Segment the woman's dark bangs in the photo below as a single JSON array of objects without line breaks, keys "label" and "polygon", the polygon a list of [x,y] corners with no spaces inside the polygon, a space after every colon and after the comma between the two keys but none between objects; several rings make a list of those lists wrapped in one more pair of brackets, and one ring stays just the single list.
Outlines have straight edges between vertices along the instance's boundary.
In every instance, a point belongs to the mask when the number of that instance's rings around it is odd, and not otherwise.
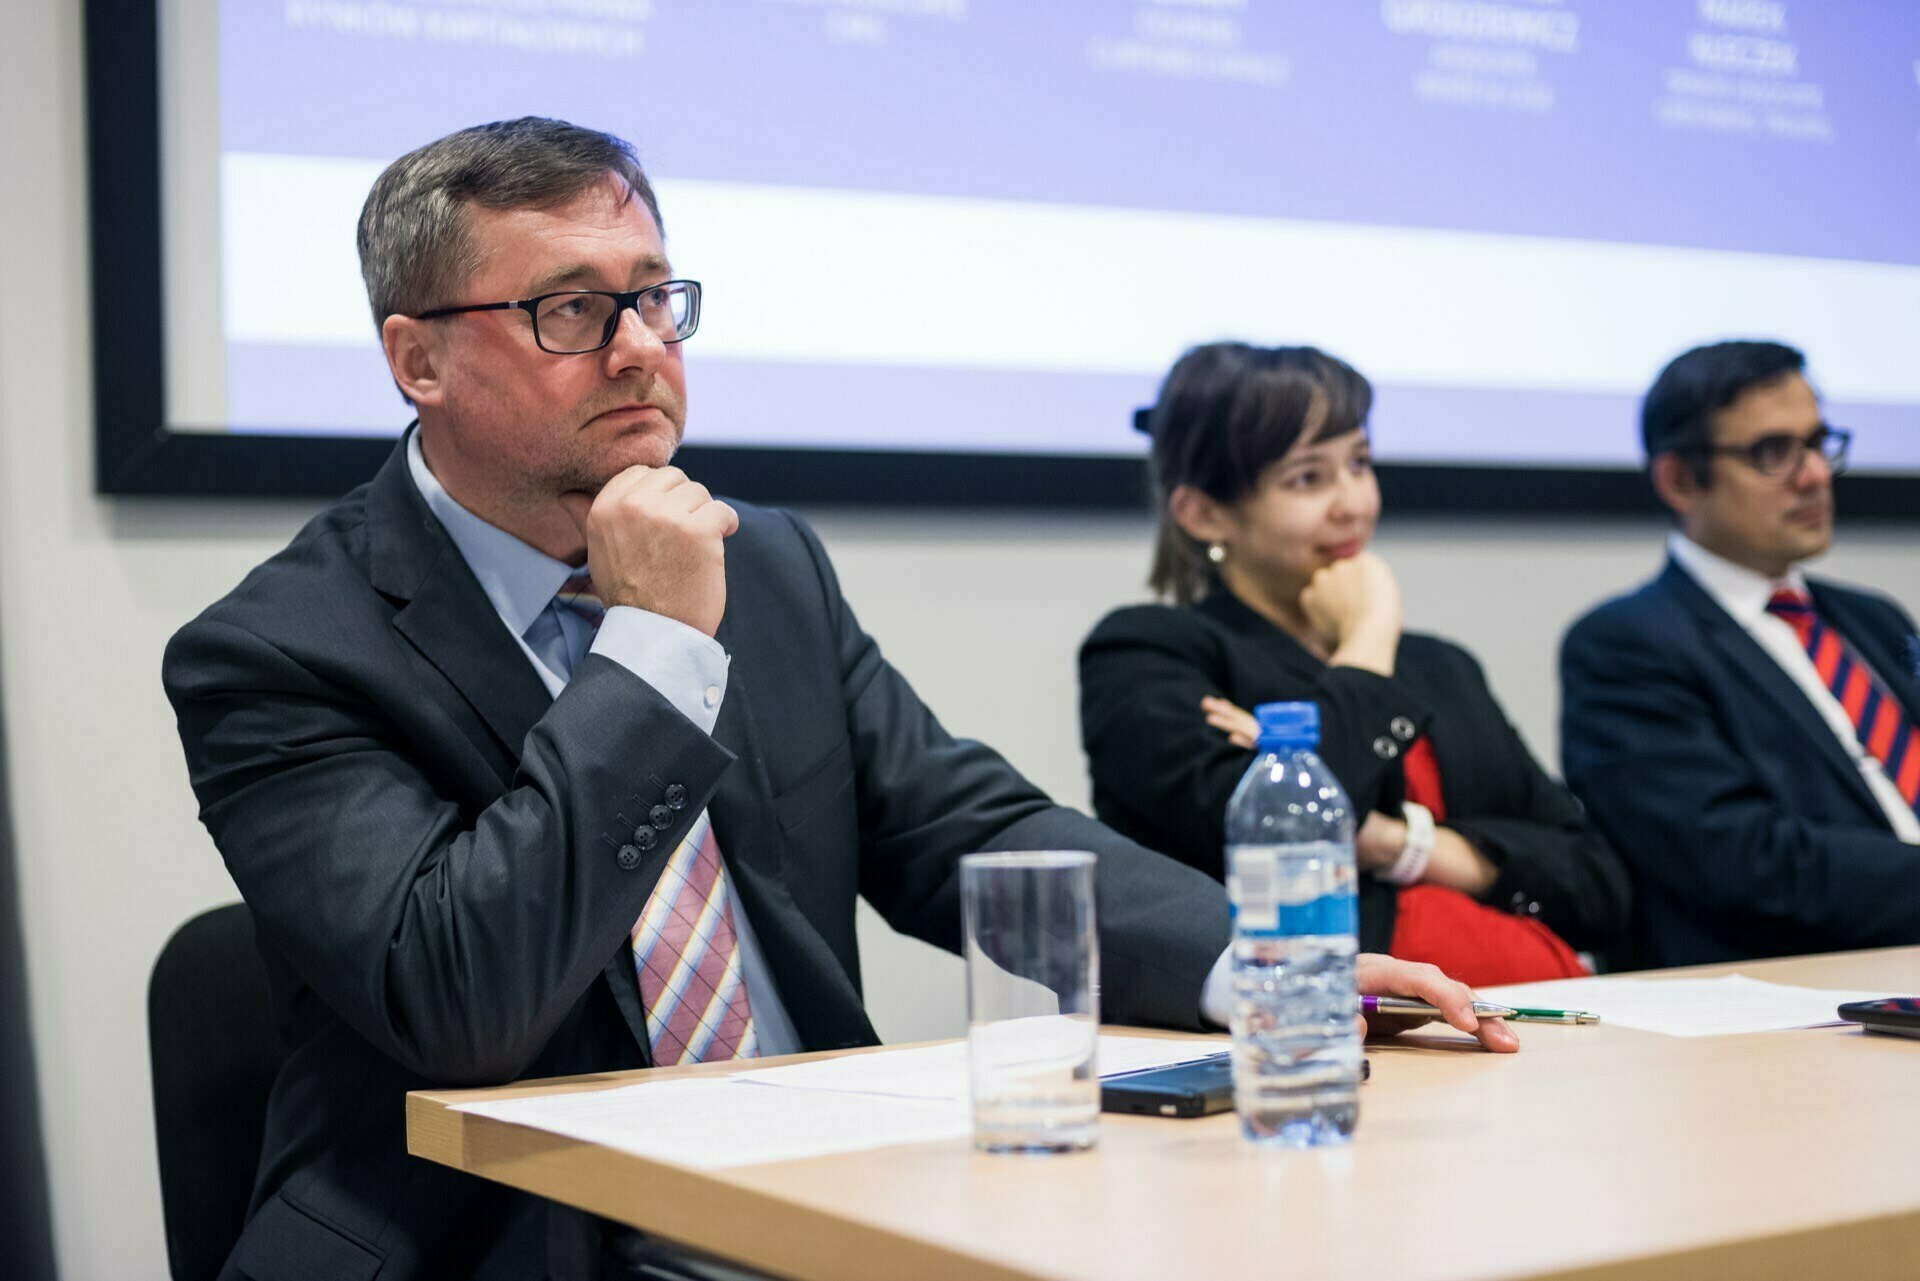
[{"label": "woman's dark bangs", "polygon": [[1324,403],[1324,412],[1308,441],[1315,443],[1338,439],[1365,427],[1370,416],[1372,393],[1371,384],[1351,366],[1338,359],[1315,351],[1316,380]]},{"label": "woman's dark bangs", "polygon": [[1236,489],[1240,495],[1251,492],[1266,469],[1287,454],[1298,440],[1312,411],[1314,387],[1289,371],[1264,370],[1252,375],[1236,397],[1230,414],[1228,434]]}]

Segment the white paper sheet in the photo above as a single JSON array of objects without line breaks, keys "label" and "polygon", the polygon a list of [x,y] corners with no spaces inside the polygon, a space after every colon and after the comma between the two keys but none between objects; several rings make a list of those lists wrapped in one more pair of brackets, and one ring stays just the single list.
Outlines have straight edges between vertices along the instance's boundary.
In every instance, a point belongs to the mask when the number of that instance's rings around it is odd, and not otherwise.
[{"label": "white paper sheet", "polygon": [[1508,1005],[1585,1010],[1599,1014],[1605,1023],[1675,1036],[1690,1037],[1736,1034],[1823,1026],[1842,1022],[1835,1010],[1843,1002],[1877,999],[1894,993],[1823,989],[1777,984],[1735,975],[1712,979],[1604,977],[1555,981],[1481,989],[1479,998]]},{"label": "white paper sheet", "polygon": [[[595,1091],[455,1105],[454,1109],[692,1167],[715,1168],[804,1158],[894,1145],[966,1138],[971,1134],[966,1043],[877,1052],[778,1068],[754,1070],[719,1079],[647,1083]],[[1186,1040],[1101,1035],[1096,1046],[1102,1076],[1191,1061],[1228,1049],[1226,1036]]]},{"label": "white paper sheet", "polygon": [[886,1146],[968,1138],[972,1119],[965,1104],[768,1087],[733,1079],[670,1081],[564,1094],[456,1105],[454,1109],[691,1167],[714,1168],[796,1159]]},{"label": "white paper sheet", "polygon": [[[968,1100],[968,1051],[965,1042],[946,1045],[871,1053],[774,1068],[752,1070],[736,1075],[735,1080],[792,1088],[956,1102]],[[1181,1040],[1101,1034],[1096,1043],[1097,1070],[1102,1077],[1196,1060],[1228,1050],[1231,1041],[1225,1036]]]}]

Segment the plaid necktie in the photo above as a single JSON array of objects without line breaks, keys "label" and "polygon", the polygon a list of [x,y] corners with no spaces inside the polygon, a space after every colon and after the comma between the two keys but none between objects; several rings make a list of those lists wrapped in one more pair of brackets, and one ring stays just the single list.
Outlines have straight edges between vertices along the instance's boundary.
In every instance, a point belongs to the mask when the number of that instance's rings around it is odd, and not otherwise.
[{"label": "plaid necktie", "polygon": [[704,812],[673,855],[632,934],[632,946],[656,1066],[755,1057],[757,1038],[744,979],[730,898],[709,820]]},{"label": "plaid necktie", "polygon": [[571,574],[556,594],[556,602],[563,608],[584,619],[596,630],[604,620],[606,609],[596,592],[588,570],[580,569]]},{"label": "plaid necktie", "polygon": [[1860,742],[1882,765],[1900,794],[1910,806],[1920,805],[1920,736],[1897,699],[1886,690],[1840,635],[1818,616],[1807,593],[1784,589],[1774,593],[1766,609],[1793,627],[1820,677],[1851,719]]},{"label": "plaid necktie", "polygon": [[[655,1065],[661,1066],[756,1056],[757,1042],[742,966],[728,886],[708,816],[703,812],[671,857],[630,936]],[[556,603],[599,628],[606,612],[586,570],[573,573],[556,594]]]}]

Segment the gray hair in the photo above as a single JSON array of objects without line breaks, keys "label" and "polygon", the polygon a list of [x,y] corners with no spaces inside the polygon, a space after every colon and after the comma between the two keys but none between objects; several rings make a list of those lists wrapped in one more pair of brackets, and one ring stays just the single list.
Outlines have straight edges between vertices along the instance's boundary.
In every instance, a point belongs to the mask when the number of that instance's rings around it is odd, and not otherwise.
[{"label": "gray hair", "polygon": [[410,314],[454,303],[457,288],[480,264],[470,235],[466,210],[469,205],[491,210],[556,208],[614,175],[642,202],[661,227],[657,199],[628,141],[552,118],[527,117],[464,129],[415,150],[390,164],[375,181],[359,217],[357,241],[362,273],[376,327],[392,314]]}]

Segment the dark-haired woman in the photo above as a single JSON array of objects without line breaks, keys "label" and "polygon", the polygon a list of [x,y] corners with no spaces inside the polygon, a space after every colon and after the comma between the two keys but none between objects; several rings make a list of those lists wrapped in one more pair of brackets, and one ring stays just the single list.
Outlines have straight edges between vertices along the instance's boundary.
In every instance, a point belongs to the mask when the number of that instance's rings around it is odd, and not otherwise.
[{"label": "dark-haired woman", "polygon": [[1352,367],[1313,348],[1262,348],[1222,342],[1191,350],[1171,369],[1149,423],[1160,530],[1150,583],[1170,603],[1117,609],[1095,628],[1080,652],[1082,730],[1099,818],[1135,839],[1222,878],[1224,808],[1253,754],[1253,705],[1307,699],[1321,708],[1321,755],[1349,791],[1359,817],[1360,947],[1433,964],[1474,987],[1585,974],[1576,952],[1604,950],[1626,924],[1629,890],[1622,866],[1567,791],[1541,770],[1499,708],[1474,657],[1451,642],[1402,630],[1399,588],[1387,564],[1367,549],[1381,508],[1366,429],[1372,388]]}]

